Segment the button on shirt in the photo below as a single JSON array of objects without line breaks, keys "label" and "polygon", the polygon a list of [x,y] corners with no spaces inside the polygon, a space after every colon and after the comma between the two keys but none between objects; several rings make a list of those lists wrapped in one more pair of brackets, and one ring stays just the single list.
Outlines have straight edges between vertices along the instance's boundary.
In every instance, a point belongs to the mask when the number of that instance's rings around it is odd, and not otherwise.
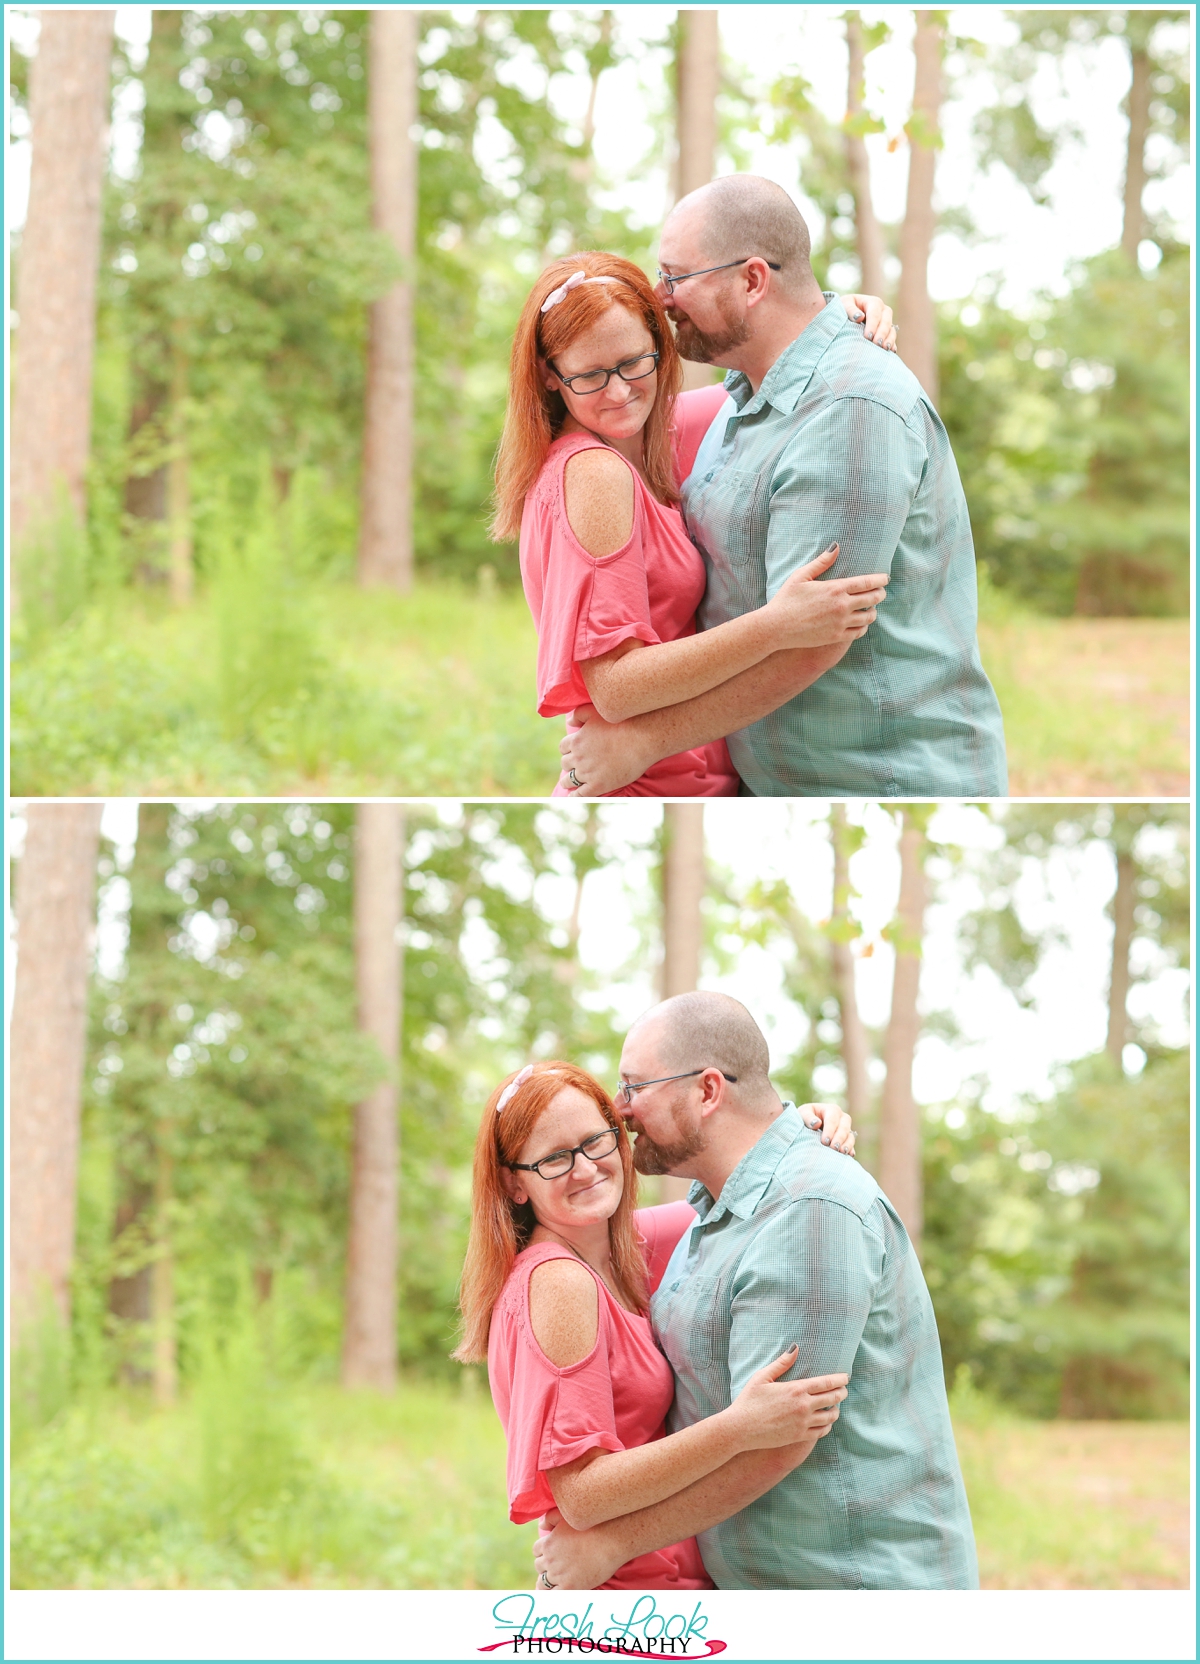
[{"label": "button on shirt", "polygon": [[887,571],[892,580],[876,621],[835,666],[793,700],[727,739],[733,762],[751,794],[849,797],[1004,796],[1007,780],[1001,715],[978,653],[976,569],[968,511],[946,431],[916,379],[898,358],[868,342],[834,298],[774,363],[755,395],[745,374],[731,372],[724,383],[732,399],[715,418],[682,491],[686,524],[707,566],[707,590],[697,618],[708,629],[766,604],[790,573],[836,541],[841,551],[829,578]]},{"label": "button on shirt", "polygon": [[936,1321],[918,1261],[902,1224],[878,1187],[856,1162],[825,1147],[789,1104],[728,1178],[718,1202],[698,1183],[687,1198],[700,1217],[676,1248],[651,1304],[653,1325],[676,1377],[676,1398],[668,1425],[673,1432],[726,1408],[755,1371],[774,1360],[795,1340],[801,1351],[786,1380],[846,1371],[851,1377],[838,1421],[800,1466],[754,1503],[698,1537],[706,1569],[719,1588],[965,1589],[979,1587],[974,1539],[947,1406]]}]

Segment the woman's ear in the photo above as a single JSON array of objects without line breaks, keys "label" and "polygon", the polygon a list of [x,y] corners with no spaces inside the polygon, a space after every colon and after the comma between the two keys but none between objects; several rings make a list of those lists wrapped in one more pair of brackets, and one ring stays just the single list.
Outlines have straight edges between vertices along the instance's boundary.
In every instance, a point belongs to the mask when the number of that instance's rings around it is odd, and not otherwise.
[{"label": "woman's ear", "polygon": [[543,358],[539,356],[537,362],[538,373],[542,380],[544,386],[551,392],[558,390],[559,386],[558,379]]},{"label": "woman's ear", "polygon": [[499,1174],[502,1186],[509,1200],[519,1205],[528,1199],[524,1185],[520,1181],[520,1176],[506,1167],[500,1167]]}]

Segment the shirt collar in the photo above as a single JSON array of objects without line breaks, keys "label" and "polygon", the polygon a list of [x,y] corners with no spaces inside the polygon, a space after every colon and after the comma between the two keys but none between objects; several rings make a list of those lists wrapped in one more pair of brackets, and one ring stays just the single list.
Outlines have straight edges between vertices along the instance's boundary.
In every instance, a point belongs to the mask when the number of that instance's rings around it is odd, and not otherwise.
[{"label": "shirt collar", "polygon": [[825,308],[778,357],[761,383],[757,394],[753,394],[748,377],[741,371],[728,371],[724,385],[737,406],[734,419],[756,414],[768,403],[782,414],[792,414],[819,361],[836,335],[850,323],[837,295],[827,294]]},{"label": "shirt collar", "polygon": [[799,1135],[807,1130],[795,1106],[786,1101],[783,1110],[737,1165],[722,1188],[720,1198],[716,1200],[700,1181],[692,1183],[687,1200],[699,1215],[702,1224],[716,1223],[727,1211],[745,1221],[752,1216],[766,1191],[785,1153]]}]

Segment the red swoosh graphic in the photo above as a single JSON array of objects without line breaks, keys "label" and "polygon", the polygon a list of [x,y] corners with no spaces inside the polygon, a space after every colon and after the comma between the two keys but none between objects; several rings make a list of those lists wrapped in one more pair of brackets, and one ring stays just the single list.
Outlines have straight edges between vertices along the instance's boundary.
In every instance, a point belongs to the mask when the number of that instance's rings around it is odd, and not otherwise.
[{"label": "red swoosh graphic", "polygon": [[[601,1639],[582,1638],[590,1643],[584,1648],[581,1640],[567,1636],[533,1637],[539,1642],[554,1640],[569,1651],[577,1647],[584,1656],[594,1653],[609,1657],[661,1660],[673,1657],[699,1659],[710,1658],[727,1650],[727,1642],[711,1638],[705,1642],[707,1650],[704,1654],[674,1654],[664,1651],[646,1651],[627,1646],[619,1646],[614,1642],[602,1643]],[[513,1637],[476,1649],[481,1652],[491,1652],[503,1647],[511,1646],[515,1647],[525,1638]]]}]

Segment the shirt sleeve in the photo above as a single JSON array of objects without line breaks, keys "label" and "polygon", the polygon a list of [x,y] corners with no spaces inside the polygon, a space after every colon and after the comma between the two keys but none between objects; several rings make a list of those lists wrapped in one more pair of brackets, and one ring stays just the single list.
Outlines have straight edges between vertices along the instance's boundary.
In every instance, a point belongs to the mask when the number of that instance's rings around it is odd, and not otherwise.
[{"label": "shirt sleeve", "polygon": [[839,546],[839,558],[824,578],[835,578],[889,571],[927,465],[927,444],[897,412],[873,399],[845,396],[805,423],[801,434],[784,451],[772,477],[766,556],[767,597],[773,597],[787,577],[836,541]]},{"label": "shirt sleeve", "polygon": [[548,717],[567,713],[591,700],[578,668],[580,662],[601,656],[630,638],[654,646],[660,639],[651,622],[645,561],[643,508],[635,478],[633,530],[627,543],[609,556],[593,557],[584,549],[569,526],[565,508],[563,470],[574,450],[552,459],[550,475],[538,481],[538,508],[522,526],[521,564],[527,594],[538,632],[537,685],[539,714]]},{"label": "shirt sleeve", "polygon": [[729,1353],[731,1393],[736,1396],[754,1371],[773,1361],[794,1342],[799,1345],[799,1357],[782,1379],[799,1380],[835,1372],[851,1373],[884,1266],[885,1246],[883,1239],[850,1208],[829,1200],[814,1198],[795,1202],[761,1229],[739,1267],[732,1296]]},{"label": "shirt sleeve", "polygon": [[498,1316],[504,1329],[489,1346],[489,1374],[493,1375],[493,1395],[504,1422],[508,1446],[507,1479],[511,1521],[520,1524],[539,1517],[556,1505],[545,1474],[592,1450],[617,1452],[626,1448],[616,1431],[610,1364],[611,1348],[605,1300],[599,1299],[597,1343],[585,1359],[566,1367],[554,1366],[536,1343],[529,1317],[527,1275],[517,1295]]}]

